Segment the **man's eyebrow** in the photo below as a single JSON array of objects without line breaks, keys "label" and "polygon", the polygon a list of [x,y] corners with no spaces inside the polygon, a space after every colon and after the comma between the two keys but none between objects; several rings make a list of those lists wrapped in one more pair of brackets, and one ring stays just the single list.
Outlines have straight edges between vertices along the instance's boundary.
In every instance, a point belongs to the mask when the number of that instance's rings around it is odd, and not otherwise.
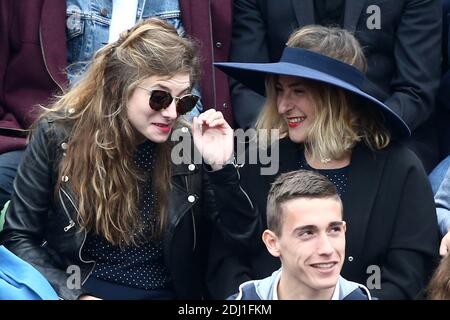
[{"label": "man's eyebrow", "polygon": [[[303,226],[300,226],[294,229],[292,232],[295,233],[307,231],[317,231],[318,229],[319,228],[315,225],[307,225]],[[328,228],[330,228],[344,225],[344,221],[334,221],[330,223],[329,222]]]},{"label": "man's eyebrow", "polygon": [[344,225],[344,221],[333,221],[335,222],[331,222],[328,227],[330,228],[333,227],[342,226]]},{"label": "man's eyebrow", "polygon": [[306,226],[301,226],[294,229],[292,232],[295,233],[307,231],[316,231],[318,229],[317,226],[313,225],[304,225]]}]

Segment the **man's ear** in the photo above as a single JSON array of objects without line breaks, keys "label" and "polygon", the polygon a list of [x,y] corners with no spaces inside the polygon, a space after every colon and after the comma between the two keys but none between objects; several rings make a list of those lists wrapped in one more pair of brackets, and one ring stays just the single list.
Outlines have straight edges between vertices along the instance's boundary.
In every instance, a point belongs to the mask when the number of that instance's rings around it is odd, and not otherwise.
[{"label": "man's ear", "polygon": [[262,237],[262,239],[265,244],[267,249],[271,255],[275,257],[279,257],[280,256],[280,252],[278,246],[278,238],[276,234],[272,231],[268,229],[267,229],[263,232]]}]

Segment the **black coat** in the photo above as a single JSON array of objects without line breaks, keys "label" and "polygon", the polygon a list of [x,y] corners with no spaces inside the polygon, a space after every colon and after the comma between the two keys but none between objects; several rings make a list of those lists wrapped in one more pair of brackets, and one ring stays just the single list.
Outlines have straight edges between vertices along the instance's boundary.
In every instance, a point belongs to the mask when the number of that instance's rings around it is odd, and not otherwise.
[{"label": "black coat", "polygon": [[[416,297],[424,287],[433,268],[438,250],[438,229],[433,196],[427,177],[420,162],[413,152],[402,146],[393,144],[382,151],[371,152],[366,146],[361,144],[354,149],[348,174],[347,190],[343,197],[344,219],[347,223],[346,242],[346,258],[341,275],[349,280],[366,285],[371,289],[370,284],[375,284],[369,277],[374,274],[373,269],[367,269],[372,265],[379,266],[381,271],[381,289],[370,290],[373,296],[384,299],[411,299]],[[215,237],[213,245],[214,250],[209,268],[209,291],[215,293],[217,298],[222,298],[238,291],[239,284],[247,280],[264,278],[280,267],[279,259],[271,256],[262,242],[260,234],[253,242],[259,245],[244,254],[237,254],[235,249],[226,247],[219,237]],[[261,165],[246,165],[240,169],[242,186],[252,200],[266,227],[266,200],[270,185],[279,174],[299,169],[303,146],[292,142],[288,139],[282,139],[279,146],[280,150],[279,171],[274,175],[260,175]]]},{"label": "black coat", "polygon": [[[86,237],[86,232],[80,232],[76,216],[76,205],[77,197],[71,192],[69,176],[62,184],[60,189],[54,192],[60,160],[66,150],[71,145],[66,143],[68,136],[65,129],[54,121],[45,119],[40,121],[26,150],[17,174],[10,206],[6,216],[4,228],[0,235],[0,243],[5,245],[8,249],[38,269],[47,279],[62,299],[75,299],[85,292],[82,288],[74,289],[68,287],[67,282],[71,273],[65,272],[70,265],[79,266],[81,271],[81,284],[85,283],[96,263],[82,260],[81,253]],[[186,299],[198,299],[204,297],[204,278],[211,228],[215,227],[222,238],[245,247],[254,230],[260,229],[246,196],[242,193],[236,197],[245,213],[234,210],[243,224],[236,224],[236,219],[229,212],[229,206],[235,206],[234,201],[227,201],[217,209],[215,205],[215,192],[222,201],[226,193],[227,183],[221,176],[226,170],[206,175],[201,165],[181,164],[172,166],[172,186],[168,201],[168,216],[167,227],[163,240],[164,258],[172,277],[177,298]],[[219,184],[210,183],[209,176]]]},{"label": "black coat", "polygon": [[[363,48],[368,61],[366,91],[384,102],[405,120],[414,133],[407,145],[418,154],[428,172],[437,164],[438,149],[436,133],[432,128],[431,116],[434,109],[436,91],[439,85],[440,75],[442,20],[441,0],[346,0],[343,28],[354,33]],[[243,62],[271,62],[278,61],[289,35],[298,28],[315,23],[314,4],[313,0],[235,0],[233,10],[233,29],[230,61]],[[232,101],[236,127],[246,128],[251,126],[260,109],[263,99],[241,85],[232,82]],[[368,9],[372,5],[377,5],[380,9],[381,29],[369,29],[367,25],[368,19],[372,15]]]}]

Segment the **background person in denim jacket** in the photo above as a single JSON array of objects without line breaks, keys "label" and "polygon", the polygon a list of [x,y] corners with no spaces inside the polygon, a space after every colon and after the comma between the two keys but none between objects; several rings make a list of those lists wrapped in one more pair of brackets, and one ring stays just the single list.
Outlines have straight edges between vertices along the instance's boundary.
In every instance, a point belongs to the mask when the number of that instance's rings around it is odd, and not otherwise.
[{"label": "background person in denim jacket", "polygon": [[[3,0],[0,3],[0,207],[8,200],[12,191],[13,181],[26,144],[27,129],[36,118],[37,105],[46,105],[55,93],[61,93],[68,85],[66,70],[71,78],[81,70],[85,64],[72,63],[89,60],[94,52],[108,42],[108,29],[112,15],[112,0],[72,1],[46,0],[25,1]],[[232,123],[231,110],[227,77],[221,72],[213,68],[213,61],[227,61],[231,31],[231,0],[181,0],[177,1],[139,0],[137,5],[136,19],[154,16],[164,19],[175,25],[179,34],[184,30],[199,41],[202,65],[201,95],[204,109],[215,108],[223,113],[228,122]]]},{"label": "background person in denim jacket", "polygon": [[[115,18],[124,20],[123,29],[118,31],[123,31],[131,27],[137,21],[150,18],[154,16],[166,20],[175,26],[179,34],[184,34],[184,30],[181,23],[181,15],[178,0],[168,1],[150,1],[138,0],[126,2],[127,8],[131,10],[122,15],[124,8],[119,7],[114,11],[113,3],[116,1],[108,0],[66,0],[66,23],[67,45],[68,50],[67,59],[69,65],[68,70],[69,78],[73,77],[82,72],[91,60],[94,52],[101,48],[109,42],[110,30],[113,14]],[[131,26],[129,17],[124,16],[133,12],[134,18]]]},{"label": "background person in denim jacket", "polygon": [[[79,80],[92,59],[94,53],[108,43],[117,40],[119,33],[132,27],[136,22],[147,19],[151,17],[157,17],[165,20],[174,25],[179,35],[184,35],[185,33],[181,20],[181,12],[178,0],[134,0],[128,1],[106,0],[66,0],[66,6],[67,21],[66,25],[68,56],[67,54],[68,65],[68,77],[71,84]],[[192,117],[197,115],[203,110],[200,101],[192,112]],[[199,94],[198,89],[194,93]]]}]

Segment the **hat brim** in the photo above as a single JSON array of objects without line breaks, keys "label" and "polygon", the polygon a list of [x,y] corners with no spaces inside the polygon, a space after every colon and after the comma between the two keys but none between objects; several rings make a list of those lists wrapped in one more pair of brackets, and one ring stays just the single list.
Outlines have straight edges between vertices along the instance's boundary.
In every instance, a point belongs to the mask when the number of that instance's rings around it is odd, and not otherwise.
[{"label": "hat brim", "polygon": [[266,76],[270,74],[291,76],[304,78],[329,84],[340,88],[350,92],[364,99],[371,105],[376,107],[383,113],[388,126],[392,134],[399,137],[409,137],[411,132],[408,126],[398,115],[382,102],[363,91],[359,88],[347,82],[323,72],[300,65],[286,62],[266,63],[231,63],[215,63],[216,68],[217,67],[228,75],[259,94],[265,96],[265,82]]}]

